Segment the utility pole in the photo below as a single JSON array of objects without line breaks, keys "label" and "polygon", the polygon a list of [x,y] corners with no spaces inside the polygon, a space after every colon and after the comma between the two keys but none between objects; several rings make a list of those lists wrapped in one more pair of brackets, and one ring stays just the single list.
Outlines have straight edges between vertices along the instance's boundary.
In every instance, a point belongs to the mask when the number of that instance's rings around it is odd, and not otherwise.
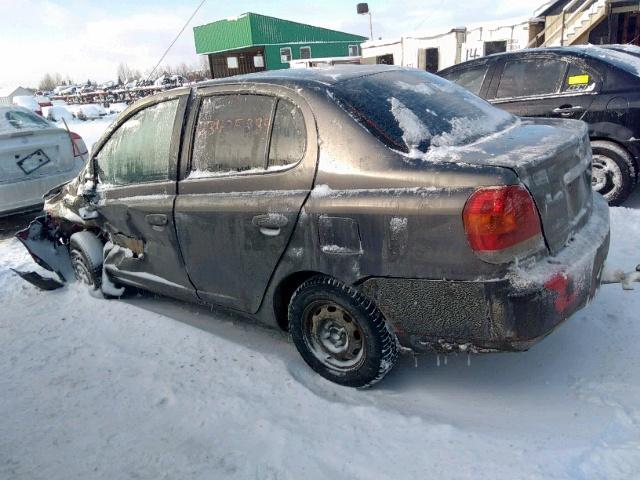
[{"label": "utility pole", "polygon": [[367,3],[358,3],[357,6],[357,12],[359,15],[368,14],[369,18],[370,35],[370,39],[373,40],[372,25],[372,15]]}]

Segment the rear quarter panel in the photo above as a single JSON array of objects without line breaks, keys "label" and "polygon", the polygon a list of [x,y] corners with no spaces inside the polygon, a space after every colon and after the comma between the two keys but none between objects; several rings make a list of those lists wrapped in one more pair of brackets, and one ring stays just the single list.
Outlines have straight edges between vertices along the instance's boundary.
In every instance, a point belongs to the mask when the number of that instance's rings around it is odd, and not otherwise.
[{"label": "rear quarter panel", "polygon": [[477,258],[467,243],[462,220],[462,211],[469,196],[477,187],[519,183],[515,173],[506,168],[448,163],[428,163],[409,159],[383,145],[339,107],[320,94],[309,100],[316,115],[320,143],[318,169],[314,188],[304,206],[286,252],[277,268],[266,296],[267,302],[263,307],[268,308],[278,284],[285,278],[297,272],[316,272],[329,275],[349,284],[356,284],[371,276],[412,278],[469,280],[498,278],[506,272],[505,267],[486,263]]}]

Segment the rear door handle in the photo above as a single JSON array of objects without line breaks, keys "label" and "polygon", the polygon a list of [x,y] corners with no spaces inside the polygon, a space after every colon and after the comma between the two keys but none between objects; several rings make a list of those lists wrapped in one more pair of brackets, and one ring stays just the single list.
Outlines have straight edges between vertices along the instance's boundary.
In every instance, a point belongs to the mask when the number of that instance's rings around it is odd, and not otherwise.
[{"label": "rear door handle", "polygon": [[580,106],[575,106],[567,105],[565,106],[561,106],[554,109],[553,108],[553,113],[557,114],[566,115],[577,112],[580,112],[584,110],[584,107]]},{"label": "rear door handle", "polygon": [[288,218],[284,215],[276,213],[272,213],[268,214],[263,214],[257,215],[252,218],[252,224],[260,229],[260,231],[263,235],[270,236],[275,236],[280,233],[280,229],[288,224]]},{"label": "rear door handle", "polygon": [[144,217],[149,225],[150,224],[155,230],[161,230],[167,225],[168,221],[167,215],[163,214],[149,214]]}]

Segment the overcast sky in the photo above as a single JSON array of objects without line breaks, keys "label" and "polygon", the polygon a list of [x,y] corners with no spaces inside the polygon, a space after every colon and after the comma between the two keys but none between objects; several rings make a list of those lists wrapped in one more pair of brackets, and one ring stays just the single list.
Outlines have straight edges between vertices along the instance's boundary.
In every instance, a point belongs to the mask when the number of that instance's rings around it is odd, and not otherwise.
[{"label": "overcast sky", "polygon": [[[89,78],[100,82],[115,79],[117,66],[121,61],[144,72],[153,67],[200,1],[138,0],[0,0],[0,11],[3,17],[0,33],[0,86],[36,86],[46,72],[68,74],[75,82],[84,82]],[[375,0],[369,2],[373,17],[374,37],[390,38],[417,31],[424,32],[444,27],[454,27],[480,21],[532,16],[534,11],[544,0]],[[231,1],[207,0],[164,61],[171,65],[183,62],[194,64],[198,62],[193,41],[192,27],[249,11],[368,36],[368,20],[356,14],[356,1],[330,0],[308,2],[303,0],[237,0]]]}]

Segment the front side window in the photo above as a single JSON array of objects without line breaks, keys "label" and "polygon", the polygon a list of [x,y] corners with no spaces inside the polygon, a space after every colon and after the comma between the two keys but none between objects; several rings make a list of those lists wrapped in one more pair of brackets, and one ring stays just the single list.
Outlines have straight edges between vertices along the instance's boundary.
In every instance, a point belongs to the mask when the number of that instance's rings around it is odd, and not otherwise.
[{"label": "front side window", "polygon": [[291,49],[290,47],[285,47],[280,49],[281,64],[282,63],[286,63],[290,62],[292,58],[292,54]]},{"label": "front side window", "polygon": [[357,45],[349,45],[348,48],[349,52],[349,56],[358,56],[360,55],[359,46]]},{"label": "front side window", "polygon": [[96,164],[99,183],[103,185],[126,185],[136,183],[164,180],[169,179],[169,169],[172,134],[179,100],[175,99],[146,108],[137,113],[120,125],[103,146],[96,158]]},{"label": "front side window", "polygon": [[310,59],[311,57],[311,48],[307,46],[308,47],[301,47],[300,50],[300,59]]},{"label": "front side window", "polygon": [[503,98],[522,97],[557,93],[564,78],[567,66],[565,61],[546,58],[532,58],[520,60],[510,61],[506,62],[498,87],[496,98]]},{"label": "front side window", "polygon": [[231,56],[226,58],[227,62],[227,67],[230,69],[237,69],[239,66],[238,61],[238,57],[236,56]]},{"label": "front side window", "polygon": [[442,76],[443,77],[465,88],[475,94],[479,95],[482,85],[488,70],[488,65],[483,66],[453,71]]},{"label": "front side window", "polygon": [[306,148],[306,131],[304,119],[301,110],[290,102],[282,99],[278,103],[275,115],[270,146],[269,159],[268,167],[282,167],[296,163],[303,158]]},{"label": "front side window", "polygon": [[191,177],[231,173],[265,168],[268,140],[275,101],[273,97],[257,95],[224,95],[208,97],[203,100],[198,116],[194,140]]}]

